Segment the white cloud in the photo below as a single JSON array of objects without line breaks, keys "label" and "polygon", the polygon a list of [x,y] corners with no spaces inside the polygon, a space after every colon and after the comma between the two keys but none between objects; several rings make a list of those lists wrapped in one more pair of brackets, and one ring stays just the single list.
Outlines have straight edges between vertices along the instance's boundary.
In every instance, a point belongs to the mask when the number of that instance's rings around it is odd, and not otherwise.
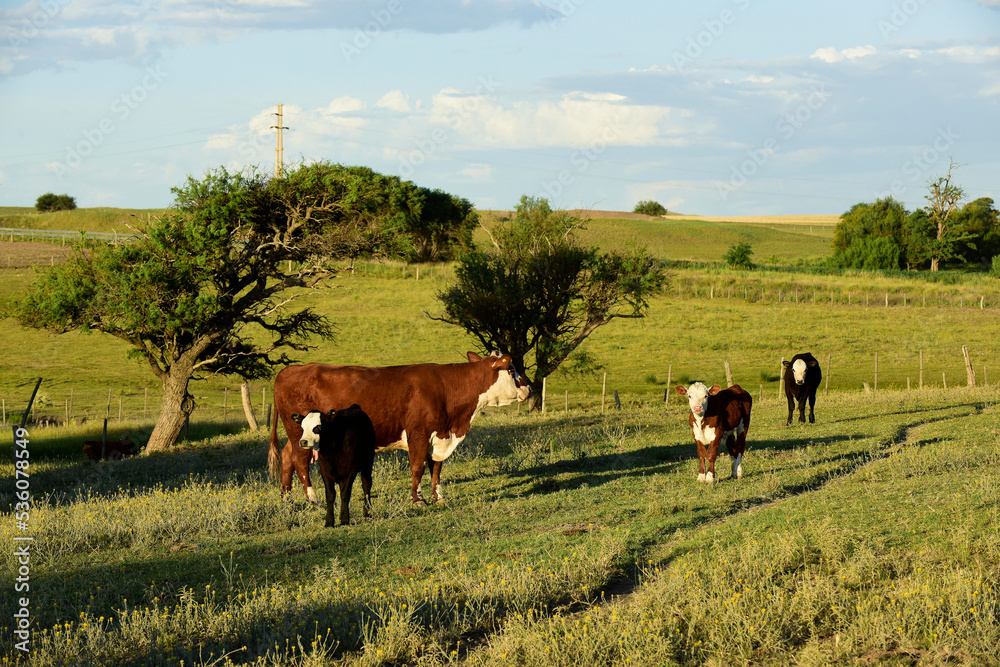
[{"label": "white cloud", "polygon": [[487,181],[492,176],[493,172],[492,168],[489,165],[477,163],[478,164],[471,164],[467,167],[458,171],[458,174],[468,177],[469,180],[476,181]]},{"label": "white cloud", "polygon": [[325,113],[332,114],[339,114],[364,110],[367,106],[363,100],[349,96],[343,96],[333,100],[325,110]]},{"label": "white cloud", "polygon": [[839,51],[833,47],[823,47],[816,50],[810,57],[821,60],[828,63],[834,63],[841,62],[845,60],[852,61],[877,54],[877,48],[870,45],[862,46],[845,49]]},{"label": "white cloud", "polygon": [[374,106],[384,108],[394,111],[405,112],[410,112],[409,96],[397,89],[386,93]]},{"label": "white cloud", "polygon": [[567,93],[558,101],[516,101],[505,105],[489,97],[466,94],[446,88],[433,97],[429,120],[433,123],[445,124],[462,133],[476,138],[476,142],[511,148],[553,146],[585,146],[597,142],[607,145],[643,145],[661,143],[665,135],[681,133],[690,130],[689,112],[664,106],[627,104],[623,96],[604,93]]}]

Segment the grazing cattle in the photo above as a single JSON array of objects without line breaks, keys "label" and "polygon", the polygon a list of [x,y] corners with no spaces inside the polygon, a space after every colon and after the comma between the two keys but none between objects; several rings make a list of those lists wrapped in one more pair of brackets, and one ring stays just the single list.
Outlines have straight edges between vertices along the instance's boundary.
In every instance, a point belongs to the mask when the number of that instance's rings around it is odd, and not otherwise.
[{"label": "grazing cattle", "polygon": [[[126,437],[119,440],[105,442],[93,440],[83,442],[83,452],[86,458],[93,460],[109,459],[116,460],[129,456],[137,455],[138,451],[137,445],[130,438]],[[102,456],[102,443],[103,445],[104,455]]]},{"label": "grazing cattle", "polygon": [[277,418],[272,425],[269,466],[274,476],[280,474],[282,493],[290,491],[292,468],[296,472],[308,498],[315,503],[315,495],[309,479],[309,452],[298,445],[303,429],[290,418],[294,414],[307,414],[313,411],[330,412],[356,403],[370,417],[375,427],[377,452],[395,449],[407,450],[412,474],[411,499],[415,504],[425,504],[420,484],[426,466],[431,467],[431,498],[438,501],[443,500],[440,484],[441,466],[466,436],[473,419],[484,407],[505,405],[528,398],[529,389],[512,365],[510,356],[495,352],[485,358],[469,351],[467,363],[443,364],[423,364],[382,367],[336,366],[315,363],[284,368],[275,379],[274,405],[289,438],[279,458],[276,428]]},{"label": "grazing cattle", "polygon": [[325,484],[327,505],[325,527],[335,526],[333,505],[336,498],[336,486],[340,486],[340,523],[347,526],[350,522],[349,504],[355,477],[360,473],[364,500],[364,517],[370,517],[370,497],[376,437],[374,427],[368,416],[355,404],[346,409],[324,413],[313,411],[306,415],[292,414],[291,419],[303,429],[299,445],[318,456],[319,468]]},{"label": "grazing cattle", "polygon": [[699,381],[686,388],[679,384],[675,390],[688,398],[690,407],[689,423],[697,446],[699,465],[698,482],[712,483],[715,478],[715,463],[721,442],[725,441],[727,451],[732,459],[732,477],[738,479],[742,477],[742,457],[745,451],[745,441],[750,422],[752,396],[738,385],[734,385],[723,391],[718,384],[709,388]]},{"label": "grazing cattle", "polygon": [[784,385],[788,408],[788,416],[786,425],[791,425],[796,401],[798,401],[799,419],[800,424],[805,422],[805,407],[807,400],[809,405],[809,423],[815,423],[814,408],[816,397],[816,391],[822,379],[821,369],[818,361],[809,353],[802,353],[794,356],[791,361],[784,361]]}]

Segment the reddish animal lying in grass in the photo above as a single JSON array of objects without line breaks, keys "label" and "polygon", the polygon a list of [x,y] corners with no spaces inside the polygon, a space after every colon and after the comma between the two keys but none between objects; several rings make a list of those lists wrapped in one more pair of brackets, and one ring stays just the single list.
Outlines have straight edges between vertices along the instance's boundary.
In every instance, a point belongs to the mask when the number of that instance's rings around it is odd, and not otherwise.
[{"label": "reddish animal lying in grass", "polygon": [[727,451],[732,459],[732,477],[738,479],[742,477],[742,457],[745,451],[745,442],[750,420],[752,397],[738,385],[734,385],[723,391],[718,384],[708,388],[702,382],[695,382],[688,388],[678,385],[675,390],[688,398],[691,410],[689,420],[699,457],[698,482],[712,483],[715,478],[715,463],[721,442],[725,441]]},{"label": "reddish animal lying in grass", "polygon": [[318,458],[320,472],[325,483],[327,508],[325,527],[335,526],[333,507],[336,496],[336,484],[340,487],[341,502],[340,509],[340,523],[347,526],[350,522],[349,504],[355,477],[360,473],[364,498],[364,517],[370,517],[370,496],[376,439],[375,429],[369,417],[357,404],[342,410],[331,410],[327,413],[313,411],[304,416],[297,414],[291,415],[292,420],[303,428],[299,446],[313,452],[313,456]]},{"label": "reddish animal lying in grass", "polygon": [[116,460],[129,456],[133,456],[139,453],[137,446],[129,437],[118,440],[103,442],[104,456],[102,457],[102,441],[91,440],[83,442],[83,452],[86,458],[93,460],[109,459]]}]

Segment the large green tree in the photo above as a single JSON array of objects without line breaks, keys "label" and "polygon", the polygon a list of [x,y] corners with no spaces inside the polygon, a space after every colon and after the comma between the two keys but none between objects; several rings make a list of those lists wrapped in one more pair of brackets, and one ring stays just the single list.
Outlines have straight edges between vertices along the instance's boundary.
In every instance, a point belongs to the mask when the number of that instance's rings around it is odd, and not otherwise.
[{"label": "large green tree", "polygon": [[643,250],[602,253],[584,243],[577,234],[585,221],[562,211],[552,211],[547,200],[524,196],[512,217],[485,229],[491,241],[486,248],[468,250],[461,255],[456,270],[456,282],[438,295],[445,312],[431,318],[461,327],[477,338],[485,350],[498,349],[510,355],[518,368],[522,369],[532,388],[531,408],[540,409],[542,380],[558,368],[593,332],[617,318],[642,318],[648,310],[648,298],[662,288],[666,278],[662,263]]},{"label": "large green tree", "polygon": [[379,219],[399,229],[404,234],[397,239],[408,244],[400,251],[414,261],[439,261],[451,259],[455,249],[469,246],[472,241],[472,233],[478,224],[478,215],[469,201],[440,190],[417,186],[413,182],[401,180],[398,176],[381,174],[367,167],[324,164],[321,169],[325,182],[336,185],[327,195],[339,203],[338,219]]},{"label": "large green tree", "polygon": [[142,358],[161,381],[164,405],[145,451],[161,450],[174,444],[195,405],[189,389],[190,380],[219,373],[257,379],[269,375],[271,367],[292,362],[284,350],[306,350],[309,336],[331,334],[331,323],[308,308],[290,310],[289,303],[313,287],[338,270],[331,260],[387,252],[401,247],[403,217],[390,206],[380,208],[367,201],[337,166],[323,163],[300,167],[283,178],[270,179],[255,173],[228,173],[224,168],[174,189],[174,206],[136,227],[137,238],[119,243],[80,245],[70,259],[41,278],[17,306],[21,324],[60,332],[76,329],[105,332],[132,344],[132,355]]},{"label": "large green tree", "polygon": [[[834,247],[833,263],[841,267],[892,269],[904,266],[908,215],[904,205],[890,196],[871,203],[864,202],[856,204],[843,214],[835,229],[832,243]],[[883,239],[873,244],[875,238]]]}]

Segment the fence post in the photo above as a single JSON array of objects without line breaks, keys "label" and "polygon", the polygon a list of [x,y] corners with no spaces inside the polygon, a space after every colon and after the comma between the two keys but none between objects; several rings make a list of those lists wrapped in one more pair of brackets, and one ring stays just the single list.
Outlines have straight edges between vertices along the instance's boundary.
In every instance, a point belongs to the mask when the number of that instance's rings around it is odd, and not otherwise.
[{"label": "fence post", "polygon": [[619,396],[617,390],[613,390],[613,393],[616,405],[616,409],[620,410],[621,408],[621,404]]},{"label": "fence post", "polygon": [[733,380],[729,361],[725,359],[724,363],[726,379],[727,383],[727,387],[733,386]]},{"label": "fence post", "polygon": [[832,353],[828,353],[827,368],[826,376],[825,381],[825,395],[828,395],[829,389],[829,382],[831,371],[831,361]]},{"label": "fence post", "polygon": [[544,414],[545,412],[546,395],[547,387],[547,378],[543,378],[542,385],[541,408],[541,413]]},{"label": "fence post", "polygon": [[672,379],[672,365],[668,365],[667,391],[665,397],[665,404],[669,403],[671,383]]},{"label": "fence post", "polygon": [[784,382],[784,359],[782,356],[779,366],[779,385],[777,398],[780,401],[783,392]]},{"label": "fence post", "polygon": [[967,387],[974,387],[976,383],[975,375],[967,346],[963,345],[962,350],[965,362],[967,374]]},{"label": "fence post", "polygon": [[923,381],[924,371],[923,356],[922,347],[919,351],[919,389],[923,389]]},{"label": "fence post", "polygon": [[106,418],[110,418],[110,409],[112,394],[112,390],[109,386],[106,413]]},{"label": "fence post", "polygon": [[942,379],[943,389],[947,389],[946,376],[946,374],[943,370],[942,375]]},{"label": "fence post", "polygon": [[249,388],[247,383],[243,383],[241,386],[241,396],[246,419],[251,430],[258,430],[258,425],[253,412],[250,396]]},{"label": "fence post", "polygon": [[261,407],[262,411],[261,416],[261,420],[265,420],[266,397],[266,385],[262,390],[262,402]]},{"label": "fence post", "polygon": [[605,411],[606,385],[607,372],[604,372],[603,377],[602,385],[601,404],[601,409],[602,415]]},{"label": "fence post", "polygon": [[225,423],[227,419],[228,397],[228,387],[224,387],[224,409],[223,422]]},{"label": "fence post", "polygon": [[875,367],[874,382],[874,386],[873,391],[877,392],[878,386],[878,353],[876,350],[875,355]]}]

